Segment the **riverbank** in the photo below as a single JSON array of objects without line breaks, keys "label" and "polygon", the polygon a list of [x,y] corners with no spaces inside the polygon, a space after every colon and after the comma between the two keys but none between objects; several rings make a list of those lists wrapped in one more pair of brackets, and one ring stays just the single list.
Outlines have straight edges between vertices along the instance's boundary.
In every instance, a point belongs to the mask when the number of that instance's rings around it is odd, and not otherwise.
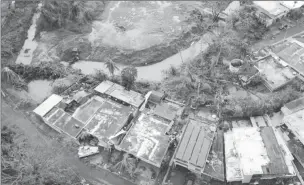
[{"label": "riverbank", "polygon": [[[160,62],[150,65],[145,66],[137,67],[137,72],[138,80],[141,81],[141,80],[155,82],[160,82],[163,80],[164,74],[163,72],[167,70],[172,66],[175,67],[179,67],[183,63],[189,62],[195,58],[199,53],[207,48],[209,43],[211,43],[211,39],[214,35],[210,33],[206,33],[206,34],[202,36],[200,40],[192,43],[190,47],[177,53],[174,55]],[[99,62],[89,61],[84,60],[78,62],[73,65],[73,67],[82,71],[82,73],[87,75],[94,74],[97,70],[101,70],[108,74],[109,74],[108,70],[103,62]],[[126,66],[117,64],[119,65],[116,66],[120,69],[115,73],[117,74]]]}]

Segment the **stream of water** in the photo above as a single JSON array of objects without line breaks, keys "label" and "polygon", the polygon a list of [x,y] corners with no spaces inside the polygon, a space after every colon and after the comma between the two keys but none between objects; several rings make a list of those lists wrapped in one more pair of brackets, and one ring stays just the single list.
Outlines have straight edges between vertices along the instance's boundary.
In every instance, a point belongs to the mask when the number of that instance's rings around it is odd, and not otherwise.
[{"label": "stream of water", "polygon": [[[205,42],[203,37],[201,40],[195,43],[194,43],[188,48],[162,61],[158,63],[146,66],[138,67],[136,67],[138,71],[138,80],[143,80],[159,82],[163,79],[163,71],[168,69],[172,66],[178,67],[180,65],[184,62],[190,61],[191,60],[195,58],[200,52],[201,51],[207,48],[208,44]],[[105,63],[100,62],[84,61],[85,60],[77,62],[73,66],[74,68],[79,69],[81,70],[83,74],[94,74],[96,70],[102,70],[107,73],[109,72],[104,64]],[[117,65],[117,66],[121,71],[121,69],[126,66],[121,65]],[[119,71],[115,72],[118,73]]]}]

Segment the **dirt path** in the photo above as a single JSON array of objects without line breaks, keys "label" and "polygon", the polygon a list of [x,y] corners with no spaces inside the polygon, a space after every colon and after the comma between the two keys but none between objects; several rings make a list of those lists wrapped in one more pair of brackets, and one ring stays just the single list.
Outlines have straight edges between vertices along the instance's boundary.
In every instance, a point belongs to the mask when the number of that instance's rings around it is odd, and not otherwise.
[{"label": "dirt path", "polygon": [[[6,102],[2,101],[1,110],[1,117],[2,125],[17,125],[24,133],[26,138],[27,138],[31,145],[36,146],[46,145],[49,146],[53,144],[53,140],[49,137],[43,134],[40,129],[47,131],[48,127],[41,125],[39,129],[24,116],[21,112],[13,110]],[[64,160],[68,162],[72,166],[78,169],[81,176],[86,179],[99,185],[134,185],[134,184],[124,179],[120,178],[120,177],[105,170],[101,169],[94,169],[85,165],[83,162],[78,159],[77,155],[73,155],[67,150],[62,152],[66,154]],[[57,146],[61,148],[63,147]]]}]

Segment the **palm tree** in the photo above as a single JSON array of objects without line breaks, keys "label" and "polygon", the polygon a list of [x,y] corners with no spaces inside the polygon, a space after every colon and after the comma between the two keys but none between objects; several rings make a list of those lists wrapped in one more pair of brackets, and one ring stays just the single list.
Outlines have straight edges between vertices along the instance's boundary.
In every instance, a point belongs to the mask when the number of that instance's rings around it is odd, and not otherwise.
[{"label": "palm tree", "polygon": [[1,75],[1,79],[2,81],[7,83],[12,84],[20,80],[21,80],[21,79],[18,74],[17,74],[9,68],[8,67],[4,67],[2,70]]},{"label": "palm tree", "polygon": [[105,62],[106,67],[109,71],[113,78],[115,70],[119,70],[119,69],[111,59],[107,59],[106,64]]}]

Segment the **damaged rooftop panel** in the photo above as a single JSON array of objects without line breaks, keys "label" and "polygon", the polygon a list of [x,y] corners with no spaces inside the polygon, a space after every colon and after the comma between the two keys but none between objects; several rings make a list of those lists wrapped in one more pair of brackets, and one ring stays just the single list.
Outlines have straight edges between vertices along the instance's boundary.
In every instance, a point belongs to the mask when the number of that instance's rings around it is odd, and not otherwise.
[{"label": "damaged rooftop panel", "polygon": [[199,173],[203,173],[203,172],[209,152],[213,141],[215,129],[215,125],[208,125],[198,121],[190,120],[184,132],[181,140],[177,149],[176,155],[174,160],[176,164],[183,166],[193,171],[194,170]]},{"label": "damaged rooftop panel", "polygon": [[122,101],[127,103],[138,108],[144,102],[144,98],[140,93],[133,91],[132,90],[128,91],[122,86],[118,84],[113,83],[109,81],[104,81],[95,88],[95,92],[96,91],[100,93],[105,94]]},{"label": "damaged rooftop panel", "polygon": [[85,127],[85,129],[87,129],[89,133],[95,136],[103,143],[107,143],[111,136],[113,136],[123,128],[129,117],[133,112],[134,110],[135,109],[129,106],[125,106],[109,100],[106,100],[102,105]]},{"label": "damaged rooftop panel", "polygon": [[144,161],[157,167],[160,167],[163,159],[166,153],[169,146],[169,136],[165,133],[168,127],[169,122],[164,122],[164,120],[161,120],[154,116],[149,115],[142,113],[126,135],[120,145],[121,149],[135,156]]}]

